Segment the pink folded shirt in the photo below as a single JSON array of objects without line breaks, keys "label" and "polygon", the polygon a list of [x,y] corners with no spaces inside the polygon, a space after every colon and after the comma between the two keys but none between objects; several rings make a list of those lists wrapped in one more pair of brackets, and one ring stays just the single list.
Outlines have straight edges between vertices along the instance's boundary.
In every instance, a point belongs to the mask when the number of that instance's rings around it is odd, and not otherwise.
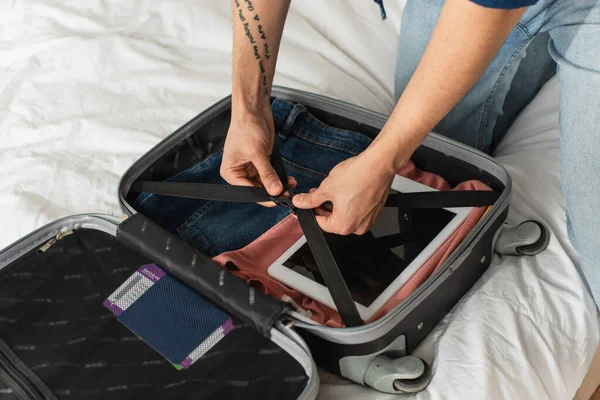
[{"label": "pink folded shirt", "polygon": [[[280,256],[302,237],[303,233],[296,218],[290,215],[247,246],[239,250],[223,253],[213,258],[216,262],[257,289],[278,299],[287,295],[300,307],[312,313],[311,319],[318,323],[332,327],[344,327],[338,312],[314,300],[270,277],[267,270]],[[378,319],[393,309],[405,299],[430,276],[436,271],[478,222],[485,212],[486,207],[479,207],[472,210],[465,221],[419,270],[408,281],[368,322]],[[423,184],[439,190],[451,190],[450,186],[447,181],[438,175],[423,171],[417,168],[411,160],[399,170],[398,174]],[[491,190],[488,186],[478,181],[467,181],[456,186],[453,190]]]}]

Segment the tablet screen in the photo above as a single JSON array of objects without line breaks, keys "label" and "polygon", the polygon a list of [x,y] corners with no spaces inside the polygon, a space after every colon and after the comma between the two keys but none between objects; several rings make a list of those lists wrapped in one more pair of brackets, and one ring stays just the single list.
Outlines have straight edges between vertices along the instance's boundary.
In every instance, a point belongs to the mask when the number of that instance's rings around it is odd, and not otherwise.
[{"label": "tablet screen", "polygon": [[[371,230],[364,235],[356,235],[342,236],[323,233],[354,300],[365,307],[369,307],[381,294],[447,225],[457,215],[445,209],[422,209],[402,210],[395,208],[384,208]],[[282,264],[303,276],[325,285],[308,245],[305,244]]]}]

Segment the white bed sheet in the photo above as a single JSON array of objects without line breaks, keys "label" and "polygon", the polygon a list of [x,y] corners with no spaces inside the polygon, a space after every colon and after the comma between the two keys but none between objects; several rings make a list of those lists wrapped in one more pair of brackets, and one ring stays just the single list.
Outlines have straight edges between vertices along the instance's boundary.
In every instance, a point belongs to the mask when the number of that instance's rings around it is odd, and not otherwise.
[{"label": "white bed sheet", "polygon": [[[116,189],[120,175],[141,155],[186,121],[230,92],[231,28],[229,3],[223,0],[147,1],[88,0],[84,2],[48,0],[13,0],[0,3],[0,249],[45,223],[70,214],[96,212],[120,215]],[[575,267],[578,259],[566,236],[565,210],[560,187],[557,120],[558,86],[552,79],[515,124],[495,155],[513,175],[515,189],[509,220],[513,223],[532,218],[546,222],[553,231],[549,249],[536,257],[495,257],[492,265],[479,282],[418,349],[416,353],[433,364],[433,380],[427,390],[412,397],[419,399],[571,399],[583,378],[599,340],[595,308]],[[275,83],[339,98],[386,114],[393,108],[393,75],[402,3],[387,1],[388,20],[382,23],[377,6],[370,0],[313,2],[293,2],[284,35]],[[323,374],[320,399],[383,399],[388,397]]]}]

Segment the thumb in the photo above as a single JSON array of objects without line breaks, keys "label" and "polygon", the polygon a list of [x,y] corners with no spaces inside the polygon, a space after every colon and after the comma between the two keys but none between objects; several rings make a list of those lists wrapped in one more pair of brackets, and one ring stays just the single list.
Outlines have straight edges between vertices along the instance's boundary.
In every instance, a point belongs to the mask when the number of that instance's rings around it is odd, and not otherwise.
[{"label": "thumb", "polygon": [[327,196],[322,190],[318,189],[307,193],[303,193],[295,195],[292,199],[294,206],[295,206],[301,209],[312,209],[316,208],[320,206],[327,201]]},{"label": "thumb", "polygon": [[283,186],[278,176],[269,161],[266,157],[259,157],[252,161],[259,175],[261,181],[263,185],[269,194],[273,196],[279,195],[283,190]]}]

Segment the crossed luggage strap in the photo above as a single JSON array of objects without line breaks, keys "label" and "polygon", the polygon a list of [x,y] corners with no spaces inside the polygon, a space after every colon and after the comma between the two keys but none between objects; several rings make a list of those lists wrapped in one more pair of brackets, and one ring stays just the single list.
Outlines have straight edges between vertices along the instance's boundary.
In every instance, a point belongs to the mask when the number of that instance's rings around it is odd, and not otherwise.
[{"label": "crossed luggage strap", "polygon": [[[254,187],[231,185],[160,181],[138,181],[133,183],[130,190],[134,192],[147,192],[161,195],[197,199],[233,202],[274,202],[279,206],[287,207],[291,213],[296,215],[319,270],[330,293],[337,309],[346,327],[360,326],[364,324],[359,312],[312,210],[294,208],[292,201],[294,190],[286,185],[287,177],[282,157],[276,143],[271,158],[271,163],[284,187],[283,193],[287,191],[290,197],[272,196],[262,187]],[[390,194],[384,206],[407,209],[412,208],[480,207],[494,204],[500,194],[495,191],[428,191],[406,193]],[[401,233],[395,238],[386,238],[398,246],[406,236]]]}]

